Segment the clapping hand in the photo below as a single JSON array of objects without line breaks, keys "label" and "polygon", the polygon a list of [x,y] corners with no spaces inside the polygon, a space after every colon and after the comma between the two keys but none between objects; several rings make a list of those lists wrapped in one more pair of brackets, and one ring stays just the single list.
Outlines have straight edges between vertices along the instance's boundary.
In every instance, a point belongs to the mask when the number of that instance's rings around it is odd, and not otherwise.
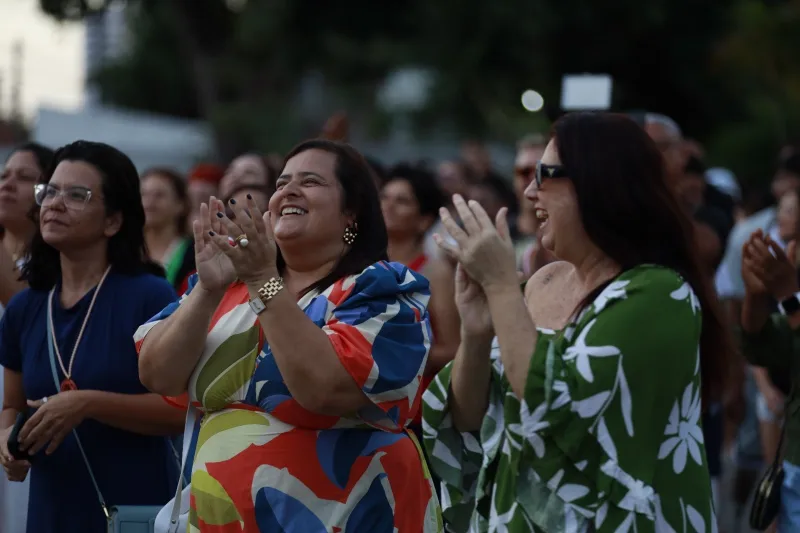
[{"label": "clapping hand", "polygon": [[780,302],[799,291],[796,264],[796,241],[791,241],[787,246],[786,252],[771,238],[760,230],[753,233],[744,246],[743,255],[742,274],[747,290],[753,294],[769,294],[776,300]]},{"label": "clapping hand", "polygon": [[[208,234],[213,244],[219,252],[225,255],[232,265],[236,275],[244,283],[263,282],[272,277],[276,268],[277,248],[274,238],[268,212],[264,214],[261,213],[252,197],[248,194],[246,210],[234,200],[230,199],[230,204],[235,216],[235,222],[229,219],[223,212],[219,211],[216,216],[221,223],[223,231],[210,230]],[[228,238],[233,237],[233,242]]]},{"label": "clapping hand", "polygon": [[211,196],[209,204],[201,204],[199,219],[193,221],[193,229],[196,267],[201,286],[210,291],[223,291],[236,279],[236,273],[230,259],[213,243],[211,236],[212,232],[226,239],[226,230],[217,214],[225,212],[223,202]]},{"label": "clapping hand", "polygon": [[456,244],[445,241],[441,236],[435,235],[434,239],[447,255],[462,265],[469,277],[480,285],[485,292],[500,286],[518,286],[518,279],[515,256],[506,217],[507,209],[503,207],[498,213],[494,224],[477,201],[466,201],[459,195],[454,195],[453,202],[464,225],[463,230],[455,221],[447,209],[440,209],[441,221]]}]

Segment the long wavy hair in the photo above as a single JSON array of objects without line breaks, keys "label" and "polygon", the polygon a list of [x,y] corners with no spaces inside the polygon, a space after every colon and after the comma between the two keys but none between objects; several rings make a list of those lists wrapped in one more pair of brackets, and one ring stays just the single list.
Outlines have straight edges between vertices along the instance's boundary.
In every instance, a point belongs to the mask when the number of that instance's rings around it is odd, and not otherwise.
[{"label": "long wavy hair", "polygon": [[[675,270],[690,284],[697,296],[703,310],[700,356],[703,395],[706,400],[720,399],[729,370],[729,358],[735,350],[709,275],[699,263],[691,223],[667,185],[661,153],[647,134],[630,118],[620,114],[582,112],[565,115],[554,124],[553,133],[561,162],[574,186],[584,228],[593,243],[625,270],[644,264],[658,264]],[[597,294],[592,294],[582,304],[587,305]]]},{"label": "long wavy hair", "polygon": [[[124,153],[107,144],[85,141],[78,141],[60,148],[56,152],[51,166],[43,176],[41,183],[48,183],[58,165],[65,161],[81,161],[91,165],[101,174],[104,207],[107,216],[121,212],[123,222],[118,232],[108,240],[107,259],[114,272],[131,275],[151,273],[163,276],[164,272],[162,268],[148,259],[143,232],[145,216],[141,201],[139,176],[134,164]],[[44,240],[38,223],[39,211],[37,206],[30,215],[37,223],[37,228],[26,253],[27,261],[22,270],[22,279],[26,280],[31,288],[37,290],[50,290],[61,278],[60,252]]]},{"label": "long wavy hair", "polygon": [[[335,174],[343,190],[343,198],[342,211],[355,214],[355,219],[358,229],[358,236],[349,249],[336,264],[331,272],[302,291],[304,293],[314,290],[323,290],[343,277],[360,273],[370,265],[382,260],[388,260],[387,251],[388,237],[380,205],[379,195],[376,186],[376,180],[369,164],[361,154],[348,144],[324,139],[313,139],[301,143],[293,148],[285,157],[284,166],[289,159],[303,152],[314,149],[328,152],[336,156]],[[278,247],[277,264],[279,272],[283,273],[286,263]]]}]

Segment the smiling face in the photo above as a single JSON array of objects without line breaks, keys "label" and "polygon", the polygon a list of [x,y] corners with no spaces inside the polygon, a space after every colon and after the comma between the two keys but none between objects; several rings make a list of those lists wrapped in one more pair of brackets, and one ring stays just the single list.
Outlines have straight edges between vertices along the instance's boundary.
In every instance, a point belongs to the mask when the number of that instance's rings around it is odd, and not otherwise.
[{"label": "smiling face", "polygon": [[[544,177],[541,187],[537,187],[536,180],[532,181],[525,191],[525,195],[533,204],[539,224],[539,237],[541,245],[560,259],[567,260],[580,252],[582,246],[587,246],[589,240],[584,229],[580,213],[577,196],[573,184],[569,178],[548,178]],[[546,165],[561,165],[554,139],[548,144],[542,157],[542,163]]]},{"label": "smiling face", "polygon": [[345,228],[353,222],[355,217],[343,213],[343,191],[336,174],[336,155],[320,149],[309,149],[298,154],[288,160],[276,184],[278,189],[269,201],[270,217],[276,241],[289,264],[287,253],[319,254],[326,261],[344,251],[343,235]]},{"label": "smiling face", "polygon": [[7,161],[0,177],[0,225],[7,227],[29,226],[28,213],[34,205],[34,186],[37,182],[42,172],[33,153],[29,151],[16,151]]},{"label": "smiling face", "polygon": [[103,202],[102,177],[98,170],[90,164],[82,161],[67,161],[58,164],[48,185],[49,194],[45,194],[40,215],[40,228],[44,241],[60,251],[75,250],[93,246],[111,237],[119,231],[122,221],[120,213],[108,217]]}]

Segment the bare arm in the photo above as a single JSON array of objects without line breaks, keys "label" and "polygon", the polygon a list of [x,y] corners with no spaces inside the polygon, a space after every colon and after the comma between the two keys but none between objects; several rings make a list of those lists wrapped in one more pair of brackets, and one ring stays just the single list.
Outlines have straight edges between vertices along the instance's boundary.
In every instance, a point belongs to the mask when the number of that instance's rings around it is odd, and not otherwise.
[{"label": "bare arm", "polygon": [[4,247],[0,246],[0,303],[6,306],[13,296],[22,290],[27,286],[25,282],[19,280],[20,272],[17,270],[15,262],[11,256]]},{"label": "bare arm", "polygon": [[766,324],[770,316],[769,299],[765,296],[759,296],[748,293],[745,296],[741,309],[741,325],[743,330],[748,333],[754,334],[760,332]]},{"label": "bare arm", "polygon": [[485,290],[495,330],[500,347],[501,359],[504,367],[504,371],[514,393],[521,400],[524,396],[524,391],[531,358],[538,336],[535,326],[531,318],[518,285],[509,283],[508,285],[489,288]]},{"label": "bare arm", "polygon": [[4,429],[14,425],[18,413],[23,411],[27,408],[23,385],[22,374],[6,368],[3,373],[4,385],[4,391],[2,405],[2,410],[0,413],[0,429]]},{"label": "bare arm", "polygon": [[209,326],[214,313],[218,306],[224,293],[210,292],[202,287],[202,282],[198,282],[174,313],[162,322],[154,326],[147,334],[139,352],[139,372],[142,383],[154,393],[170,396],[177,396],[185,392],[191,375],[204,350]]},{"label": "bare arm", "polygon": [[116,428],[144,435],[172,435],[183,432],[185,412],[170,405],[158,394],[136,394],[132,395],[92,390],[82,391],[85,396],[85,416]]},{"label": "bare arm", "polygon": [[460,319],[455,303],[455,293],[453,280],[455,273],[451,265],[443,260],[435,260],[431,265],[428,275],[431,287],[431,296],[428,307],[434,334],[434,342],[431,348],[426,366],[426,375],[433,375],[437,373],[454,358],[460,342]]},{"label": "bare arm", "polygon": [[[295,400],[305,409],[324,415],[341,416],[352,413],[369,404],[369,400],[342,364],[327,334],[306,316],[287,289],[278,292],[259,316],[259,321],[285,383]],[[275,270],[266,274],[268,279],[248,284],[251,298],[258,298],[258,291],[269,278],[279,278],[279,273]]]},{"label": "bare arm", "polygon": [[476,431],[480,429],[488,407],[491,366],[490,354],[492,338],[474,338],[462,333],[461,337],[462,341],[456,354],[451,373],[451,389],[448,402],[453,418],[454,427],[461,432]]}]

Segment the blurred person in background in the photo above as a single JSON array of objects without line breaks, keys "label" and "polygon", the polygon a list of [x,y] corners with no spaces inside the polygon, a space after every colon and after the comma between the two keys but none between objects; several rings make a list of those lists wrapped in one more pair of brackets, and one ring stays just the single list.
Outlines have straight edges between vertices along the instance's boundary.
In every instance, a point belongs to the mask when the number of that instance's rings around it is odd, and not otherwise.
[{"label": "blurred person in background", "polygon": [[[469,186],[477,180],[471,168],[466,162],[460,160],[445,160],[438,165],[436,173],[436,180],[444,199],[444,206],[457,218],[456,212],[452,204],[452,194],[458,194],[467,195]],[[433,239],[433,234],[446,234],[437,213],[436,220],[427,233],[423,245],[426,256],[430,258],[441,258],[449,262],[450,258],[441,252],[440,248]]]},{"label": "blurred person in background", "polygon": [[720,167],[714,167],[708,169],[705,174],[707,182],[715,189],[730,198],[733,204],[732,210],[734,225],[744,219],[746,215],[744,208],[743,201],[742,189],[735,175],[730,170]]},{"label": "blurred person in background", "polygon": [[267,211],[271,195],[267,186],[249,185],[241,185],[230,192],[229,196],[223,200],[226,206],[226,214],[229,218],[234,219],[235,214],[232,208],[231,200],[233,199],[236,203],[240,203],[243,205],[247,202],[248,198],[252,198],[258,208],[263,212]]},{"label": "blurred person in background", "polygon": [[[772,423],[773,417],[770,410],[758,409],[758,405],[770,405],[766,398],[789,394],[788,384],[778,375],[770,376],[766,369],[759,367],[746,368],[746,362],[742,361],[737,366],[740,385],[731,393],[741,392],[739,398],[732,398],[731,405],[739,407],[729,415],[729,424],[738,428],[735,444],[737,472],[734,485],[734,496],[740,507],[744,506],[762,467],[764,459],[758,425],[762,422]],[[741,317],[741,305],[746,293],[742,270],[742,249],[753,233],[760,230],[782,246],[777,223],[777,209],[774,203],[786,193],[800,187],[800,153],[786,152],[779,158],[778,166],[771,183],[772,204],[739,222],[731,232],[723,259],[717,271],[715,282],[719,298],[726,306],[732,323],[738,325]],[[725,434],[734,434],[732,430]]]},{"label": "blurred person in background", "polygon": [[195,270],[194,253],[192,240],[186,232],[190,207],[186,181],[183,177],[170,169],[162,168],[154,168],[143,173],[140,181],[141,195],[145,216],[145,241],[150,259],[164,268],[167,280],[180,295],[185,288],[188,276]]},{"label": "blurred person in background", "polygon": [[[405,164],[398,164],[389,170],[387,180],[380,192],[381,207],[388,234],[388,256],[391,261],[401,263],[425,276],[430,282],[431,296],[428,306],[433,334],[433,340],[422,382],[423,392],[438,371],[453,359],[459,343],[460,320],[455,306],[454,283],[454,270],[450,262],[438,257],[431,258],[425,252],[423,245],[425,236],[438,218],[439,209],[444,206],[444,196],[438,188],[433,174],[424,168]],[[421,440],[421,408],[411,426]]]},{"label": "blurred person in background", "polygon": [[27,143],[14,149],[6,161],[0,179],[0,226],[2,234],[2,246],[0,250],[0,304],[6,305],[12,296],[24,288],[26,284],[19,279],[21,269],[24,264],[24,250],[36,229],[36,224],[30,216],[35,207],[34,187],[45,173],[49,171],[49,167],[52,163],[54,151],[37,143]]},{"label": "blurred person in background", "polygon": [[[796,392],[800,382],[798,375],[800,352],[797,331],[800,326],[800,284],[798,280],[796,239],[798,232],[797,191],[789,191],[782,196],[778,210],[778,223],[780,235],[791,240],[786,248],[761,230],[756,230],[746,242],[743,252],[742,275],[746,289],[741,318],[744,354],[750,363],[764,369],[771,375],[785,376],[791,391],[787,401],[782,395],[767,399],[768,405],[759,405],[759,410],[768,410],[773,422],[772,427],[766,427],[762,418],[762,440],[764,444],[765,462],[782,461],[784,475],[780,492],[780,509],[776,522],[767,530],[788,533],[800,532],[800,428],[800,395]],[[781,421],[785,424],[784,444],[780,452]]]},{"label": "blurred person in background", "polygon": [[513,185],[518,204],[518,213],[512,224],[512,234],[516,234],[515,247],[515,252],[517,260],[517,267],[528,279],[538,268],[555,260],[551,253],[537,244],[536,234],[539,226],[533,202],[526,198],[524,194],[525,189],[529,186],[535,175],[537,164],[541,159],[547,143],[547,138],[540,134],[532,134],[520,140],[517,145],[517,152],[515,160]]},{"label": "blurred person in background", "polygon": [[227,168],[223,177],[220,183],[218,198],[229,198],[234,189],[244,185],[252,185],[262,187],[266,187],[270,193],[274,193],[275,189],[276,172],[270,165],[267,159],[257,154],[248,153],[239,156],[232,160]]},{"label": "blurred person in background", "polygon": [[[14,295],[26,287],[25,281],[20,280],[21,271],[24,264],[24,252],[27,244],[36,231],[36,224],[31,214],[36,207],[34,187],[49,170],[53,160],[54,151],[37,143],[27,143],[14,149],[6,161],[0,179],[0,226],[2,226],[2,247],[0,247],[0,302],[4,307]],[[29,481],[26,477],[25,482],[10,482],[5,475],[0,480],[0,533],[26,533]],[[0,398],[3,398],[4,380],[0,378]]]},{"label": "blurred person in background", "polygon": [[[0,461],[9,480],[21,481],[31,476],[27,533],[104,533],[109,529],[94,481],[107,505],[163,505],[173,496],[179,467],[167,436],[182,433],[184,414],[168,405],[160,396],[148,392],[139,380],[133,334],[139,325],[175,299],[175,291],[163,277],[161,268],[147,259],[144,237],[145,214],[142,207],[138,173],[129,158],[109,145],[79,140],[56,151],[54,165],[36,187],[39,226],[30,244],[22,273],[29,287],[12,298],[0,323],[0,363],[5,367],[3,409],[0,415]],[[19,413],[31,413],[19,436],[21,448],[32,456],[30,461],[14,459],[8,449],[9,433]]]},{"label": "blurred person in background", "polygon": [[[192,221],[199,216],[199,209],[201,204],[209,201],[210,196],[215,196],[219,194],[219,185],[224,173],[224,169],[216,164],[204,163],[196,166],[191,170],[188,176],[188,190],[190,213],[188,221],[189,226],[191,226]],[[186,231],[191,233],[191,227],[186,227]]]}]

